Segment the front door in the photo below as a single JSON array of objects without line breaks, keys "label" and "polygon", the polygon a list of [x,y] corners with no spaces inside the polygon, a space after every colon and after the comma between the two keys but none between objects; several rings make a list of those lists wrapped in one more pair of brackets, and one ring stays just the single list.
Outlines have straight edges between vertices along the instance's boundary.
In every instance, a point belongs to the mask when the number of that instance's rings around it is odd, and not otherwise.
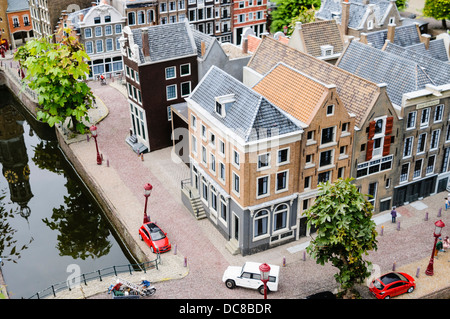
[{"label": "front door", "polygon": [[232,236],[235,240],[239,242],[239,219],[233,212],[232,227]]}]

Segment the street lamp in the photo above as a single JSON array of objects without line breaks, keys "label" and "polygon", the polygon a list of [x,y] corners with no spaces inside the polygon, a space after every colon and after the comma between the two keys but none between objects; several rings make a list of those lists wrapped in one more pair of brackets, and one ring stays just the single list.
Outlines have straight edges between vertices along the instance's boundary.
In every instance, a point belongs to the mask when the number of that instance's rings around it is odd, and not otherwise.
[{"label": "street lamp", "polygon": [[148,183],[144,185],[145,206],[144,211],[144,218],[143,223],[147,223],[150,222],[150,219],[147,214],[147,207],[148,197],[150,196],[153,186],[149,183]]},{"label": "street lamp", "polygon": [[270,267],[267,263],[264,263],[259,266],[259,267],[261,278],[262,283],[263,281],[264,287],[264,299],[267,299],[267,283],[269,279]]},{"label": "street lamp", "polygon": [[425,272],[426,275],[433,276],[434,272],[433,266],[434,262],[434,258],[436,247],[437,241],[438,239],[441,235],[442,228],[446,226],[445,225],[442,221],[443,220],[440,220],[435,223],[435,229],[434,234],[435,240],[433,248],[431,257],[429,263],[429,264]]},{"label": "street lamp", "polygon": [[97,127],[94,125],[93,124],[90,128],[91,133],[93,138],[94,138],[96,146],[97,156],[97,164],[100,165],[102,164],[102,159],[99,152],[97,141]]}]

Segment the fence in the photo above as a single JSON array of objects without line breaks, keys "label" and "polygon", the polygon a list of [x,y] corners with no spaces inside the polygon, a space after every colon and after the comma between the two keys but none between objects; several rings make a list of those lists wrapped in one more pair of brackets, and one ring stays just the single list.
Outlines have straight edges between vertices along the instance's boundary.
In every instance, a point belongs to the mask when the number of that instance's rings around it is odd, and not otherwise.
[{"label": "fence", "polygon": [[[155,259],[144,263],[136,264],[132,264],[108,267],[103,269],[81,275],[75,278],[70,279],[78,283],[84,283],[86,286],[88,281],[97,280],[102,281],[104,277],[112,276],[112,275],[116,276],[120,273],[128,272],[132,275],[133,271],[143,271],[145,274],[148,269],[152,269],[156,268],[158,271],[158,266],[161,262],[161,258],[159,252]],[[69,279],[52,285],[45,289],[36,293],[27,299],[38,299],[45,298],[52,295],[56,298],[56,293],[63,290],[67,290],[71,291],[71,289],[78,285],[70,285]]]}]

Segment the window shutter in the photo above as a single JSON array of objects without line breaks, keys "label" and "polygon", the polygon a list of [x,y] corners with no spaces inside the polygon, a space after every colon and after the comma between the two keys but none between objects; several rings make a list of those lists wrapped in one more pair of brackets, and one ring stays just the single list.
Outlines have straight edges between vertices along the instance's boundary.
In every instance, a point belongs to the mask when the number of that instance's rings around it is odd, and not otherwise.
[{"label": "window shutter", "polygon": [[390,151],[391,137],[392,136],[386,136],[384,137],[383,154],[381,155],[385,156],[389,155]]},{"label": "window shutter", "polygon": [[375,121],[371,121],[369,124],[369,129],[368,138],[370,141],[373,137],[375,132]]},{"label": "window shutter", "polygon": [[372,158],[373,146],[374,142],[375,141],[372,140],[368,141],[367,146],[366,157],[366,161],[368,161]]},{"label": "window shutter", "polygon": [[385,134],[387,135],[392,133],[393,125],[393,117],[388,117],[386,120],[386,125]]}]

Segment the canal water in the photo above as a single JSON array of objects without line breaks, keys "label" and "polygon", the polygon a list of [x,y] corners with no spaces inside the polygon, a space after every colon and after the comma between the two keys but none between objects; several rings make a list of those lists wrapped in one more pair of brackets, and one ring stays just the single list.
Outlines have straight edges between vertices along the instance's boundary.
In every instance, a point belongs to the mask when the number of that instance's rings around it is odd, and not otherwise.
[{"label": "canal water", "polygon": [[[95,201],[59,148],[54,131],[45,124],[35,121],[9,90],[0,86],[0,166],[2,174],[0,178],[0,255],[2,259],[2,273],[11,299],[28,298],[53,284],[65,281],[74,276],[74,271],[87,273],[117,265],[123,265],[136,263],[117,238],[112,227]],[[109,283],[105,281],[105,291]]]}]

